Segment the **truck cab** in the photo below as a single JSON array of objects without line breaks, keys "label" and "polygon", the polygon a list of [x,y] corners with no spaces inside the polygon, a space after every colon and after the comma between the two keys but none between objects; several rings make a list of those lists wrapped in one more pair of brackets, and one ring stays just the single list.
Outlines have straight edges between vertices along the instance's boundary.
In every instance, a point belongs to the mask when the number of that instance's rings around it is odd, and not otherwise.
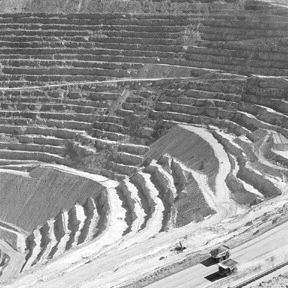
[{"label": "truck cab", "polygon": [[219,262],[220,262],[229,258],[230,256],[230,249],[229,247],[225,245],[222,245],[218,247],[217,248],[210,251],[210,255],[211,257]]},{"label": "truck cab", "polygon": [[232,259],[227,259],[229,260],[222,261],[222,262],[218,264],[218,273],[222,276],[228,276],[236,272],[237,270],[238,262]]}]

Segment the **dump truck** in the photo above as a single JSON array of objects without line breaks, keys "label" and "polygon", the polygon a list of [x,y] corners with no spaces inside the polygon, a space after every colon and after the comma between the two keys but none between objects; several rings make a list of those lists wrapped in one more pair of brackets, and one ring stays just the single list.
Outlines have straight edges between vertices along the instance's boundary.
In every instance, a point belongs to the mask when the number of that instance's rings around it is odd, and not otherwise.
[{"label": "dump truck", "polygon": [[222,245],[210,251],[210,253],[211,257],[219,262],[220,262],[229,258],[230,256],[230,249],[229,247],[225,245]]},{"label": "dump truck", "polygon": [[218,264],[218,273],[222,276],[228,276],[236,272],[238,267],[238,262],[232,259],[228,259],[224,261],[223,261]]}]

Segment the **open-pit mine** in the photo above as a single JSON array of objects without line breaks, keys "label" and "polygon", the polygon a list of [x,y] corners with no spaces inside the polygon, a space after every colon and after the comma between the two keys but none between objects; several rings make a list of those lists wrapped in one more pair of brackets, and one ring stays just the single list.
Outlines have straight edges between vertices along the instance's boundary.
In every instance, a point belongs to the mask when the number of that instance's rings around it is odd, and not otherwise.
[{"label": "open-pit mine", "polygon": [[[0,286],[12,288],[136,288],[277,287],[272,285],[288,285],[288,120],[288,0],[144,0],[18,0],[0,0]],[[209,260],[209,251],[224,246],[223,258]]]}]

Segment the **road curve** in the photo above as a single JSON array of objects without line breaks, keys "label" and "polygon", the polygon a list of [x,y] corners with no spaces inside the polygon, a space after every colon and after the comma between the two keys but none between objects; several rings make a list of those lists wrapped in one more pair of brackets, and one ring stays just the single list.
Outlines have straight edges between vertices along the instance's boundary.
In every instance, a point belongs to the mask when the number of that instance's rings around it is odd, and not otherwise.
[{"label": "road curve", "polygon": [[[25,255],[22,254],[16,251],[9,245],[4,241],[0,239],[0,249],[10,257],[10,260],[7,267],[3,270],[3,274],[1,276],[1,282],[2,282],[18,274],[21,269],[21,268],[25,261]],[[2,288],[1,284],[0,285]]]}]

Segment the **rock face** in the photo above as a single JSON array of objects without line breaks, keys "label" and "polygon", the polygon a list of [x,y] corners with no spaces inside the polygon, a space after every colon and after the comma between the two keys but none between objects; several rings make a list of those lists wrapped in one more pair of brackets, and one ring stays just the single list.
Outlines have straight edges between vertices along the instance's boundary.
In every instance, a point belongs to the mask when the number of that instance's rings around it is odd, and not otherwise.
[{"label": "rock face", "polygon": [[214,156],[213,150],[209,144],[196,134],[186,129],[185,130],[185,126],[177,126],[172,128],[169,132],[158,140],[153,143],[150,147],[150,151],[145,155],[146,159],[154,159],[159,160],[163,155],[168,154],[174,159],[179,161],[191,169],[199,171],[209,177],[209,184],[210,182],[213,190],[215,187],[215,179],[219,166],[218,159]]},{"label": "rock face", "polygon": [[[1,34],[0,53],[1,70],[0,85],[11,87],[36,86],[51,83],[81,82],[120,78],[131,78],[184,77],[204,75],[201,68],[227,71],[241,74],[274,75],[283,76],[287,75],[286,59],[287,33],[285,18],[286,9],[282,7],[282,15],[278,14],[277,10],[257,1],[247,1],[247,5],[242,7],[237,1],[233,3],[198,3],[198,9],[193,11],[193,17],[190,17],[186,6],[185,14],[178,16],[156,10],[151,14],[112,14],[102,13],[99,1],[63,1],[59,0],[51,1],[27,1],[22,1],[23,5],[32,5],[27,8],[21,7],[21,2],[14,2],[16,11],[29,12],[43,12],[52,14],[1,14]],[[85,14],[77,13],[80,6],[91,5],[96,2],[99,7],[88,8],[87,12],[96,14]],[[5,13],[5,7],[13,10],[13,3],[7,4],[5,0],[0,2]],[[133,2],[136,5],[142,3],[135,1],[119,1],[119,7]],[[251,8],[248,2],[254,2],[256,9]],[[69,97],[77,97],[73,91]],[[60,15],[59,12],[73,14]],[[159,5],[160,1],[150,5]],[[130,12],[128,7],[124,13]],[[265,12],[269,17],[264,18]],[[65,88],[61,94],[65,94]]]},{"label": "rock face", "polygon": [[[159,233],[198,223],[216,223],[226,217],[237,217],[238,211],[246,211],[266,200],[283,195],[288,190],[288,119],[287,8],[262,1],[200,1],[196,3],[174,2],[152,2],[146,8],[144,2],[122,1],[113,5],[107,1],[48,1],[24,0],[16,2],[3,0],[1,4],[0,26],[0,236],[24,257],[24,263],[18,272],[32,269],[66,253],[74,253],[73,263],[99,254],[102,248],[112,251],[120,242],[123,249],[153,239]],[[120,13],[103,13],[118,8]]]},{"label": "rock face", "polygon": [[[52,0],[48,2],[41,0],[21,0],[17,1],[7,0],[2,0],[0,6],[2,13],[17,13],[22,12],[37,13],[95,13],[99,12],[114,13],[151,13],[155,12],[160,13],[173,13],[173,11],[191,13],[197,9],[201,11],[204,11],[208,9],[207,0],[198,0],[196,3],[184,2],[184,6],[182,1],[178,3],[178,1],[172,2],[167,5],[163,5],[163,3],[154,1],[148,5],[147,3],[141,3],[141,1],[128,1],[128,3],[124,3],[121,1],[115,1],[114,6],[109,1],[102,3],[95,0]],[[209,6],[218,9],[227,6],[232,8],[239,7],[244,7],[244,4],[238,4],[237,1],[228,1],[224,5],[216,0],[211,0]],[[247,5],[248,8],[253,8],[259,5],[256,1],[249,1],[251,2],[250,6]],[[261,1],[261,8],[263,5],[263,1]],[[285,5],[282,2],[278,4]],[[277,0],[273,1],[277,4]]]},{"label": "rock face", "polygon": [[[103,187],[95,182],[54,170],[50,168],[35,168],[29,173],[29,177],[7,173],[1,173],[0,189],[1,193],[1,220],[11,223],[28,232],[32,232],[37,226],[45,223],[45,221],[55,216],[62,209],[70,209],[73,204],[77,201],[83,204],[88,197],[97,197]],[[9,203],[13,203],[15,211],[13,214]]]}]

